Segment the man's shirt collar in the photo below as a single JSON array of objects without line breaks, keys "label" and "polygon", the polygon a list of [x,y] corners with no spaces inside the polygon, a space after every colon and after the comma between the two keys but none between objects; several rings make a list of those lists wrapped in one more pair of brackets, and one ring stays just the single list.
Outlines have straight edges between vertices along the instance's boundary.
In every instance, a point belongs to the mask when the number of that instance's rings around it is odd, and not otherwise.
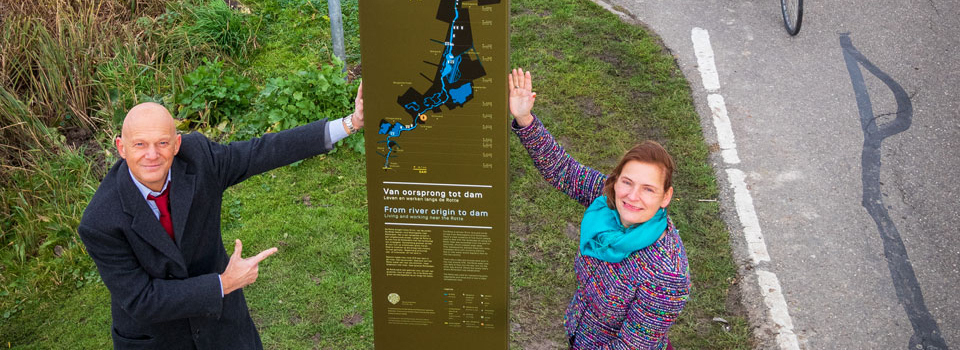
[{"label": "man's shirt collar", "polygon": [[148,195],[158,196],[166,189],[169,184],[171,180],[171,173],[169,169],[166,177],[166,181],[163,187],[160,192],[153,191],[136,179],[136,178],[129,169],[128,166],[128,171],[134,183],[146,201]]}]

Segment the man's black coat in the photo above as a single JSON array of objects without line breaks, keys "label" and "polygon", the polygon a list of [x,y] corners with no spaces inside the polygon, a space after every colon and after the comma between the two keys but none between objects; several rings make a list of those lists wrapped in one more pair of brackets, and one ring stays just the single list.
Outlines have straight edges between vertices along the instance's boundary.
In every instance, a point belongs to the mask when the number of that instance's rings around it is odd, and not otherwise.
[{"label": "man's black coat", "polygon": [[170,190],[170,207],[175,237],[175,243],[168,235],[133,182],[126,161],[120,160],[108,172],[85,210],[78,232],[110,293],[113,324],[111,331],[115,349],[262,349],[260,338],[248,312],[242,289],[221,297],[221,287],[218,275],[224,271],[229,259],[222,242],[220,227],[222,194],[226,188],[259,173],[328,151],[325,120],[247,141],[223,145],[215,143],[198,133],[183,135],[181,147],[172,164]]}]

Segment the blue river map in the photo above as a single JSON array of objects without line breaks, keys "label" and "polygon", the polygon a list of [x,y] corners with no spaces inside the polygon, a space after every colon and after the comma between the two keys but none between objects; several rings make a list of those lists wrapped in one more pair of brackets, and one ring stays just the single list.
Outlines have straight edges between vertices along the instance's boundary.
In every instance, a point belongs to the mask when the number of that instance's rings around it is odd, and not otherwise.
[{"label": "blue river map", "polygon": [[[444,41],[430,40],[436,44],[444,47],[439,63],[423,62],[436,67],[435,76],[431,79],[422,73],[419,75],[432,84],[422,93],[411,87],[397,97],[397,102],[411,118],[410,124],[401,121],[393,122],[381,119],[378,134],[385,135],[385,139],[377,142],[385,144],[385,153],[378,152],[384,159],[383,170],[391,170],[390,159],[396,157],[395,150],[401,147],[399,140],[404,132],[409,132],[428,122],[427,112],[440,113],[445,106],[449,111],[463,106],[474,98],[475,92],[473,81],[486,75],[485,71],[473,40],[469,8],[462,7],[461,0],[440,0],[435,19],[449,24]],[[479,0],[478,5],[498,4],[501,0]]]}]

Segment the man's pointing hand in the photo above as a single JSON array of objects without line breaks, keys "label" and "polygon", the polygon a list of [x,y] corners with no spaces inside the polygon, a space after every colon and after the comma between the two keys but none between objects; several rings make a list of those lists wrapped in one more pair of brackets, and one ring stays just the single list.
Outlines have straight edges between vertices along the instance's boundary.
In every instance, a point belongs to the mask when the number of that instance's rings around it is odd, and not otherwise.
[{"label": "man's pointing hand", "polygon": [[242,249],[242,243],[238,238],[235,242],[235,249],[234,253],[231,257],[225,270],[220,276],[224,295],[231,293],[233,291],[244,287],[255,282],[258,276],[258,264],[267,257],[278,251],[276,247],[265,250],[254,256],[246,259],[241,257]]}]

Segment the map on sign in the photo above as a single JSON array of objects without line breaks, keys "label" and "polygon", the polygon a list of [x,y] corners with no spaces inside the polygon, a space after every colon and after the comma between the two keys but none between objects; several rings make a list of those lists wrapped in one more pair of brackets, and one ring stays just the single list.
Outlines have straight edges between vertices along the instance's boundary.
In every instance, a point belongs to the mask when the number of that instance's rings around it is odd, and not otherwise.
[{"label": "map on sign", "polygon": [[[384,169],[390,169],[390,159],[395,156],[394,149],[402,146],[397,141],[404,132],[411,131],[428,122],[429,112],[438,113],[442,112],[442,107],[451,110],[462,106],[473,99],[475,91],[473,81],[486,75],[480,56],[473,39],[470,10],[462,5],[460,0],[440,1],[435,20],[449,24],[445,34],[445,40],[428,39],[436,45],[443,47],[439,62],[422,61],[433,69],[432,78],[420,71],[419,76],[431,84],[422,93],[413,87],[407,88],[405,92],[397,97],[397,102],[411,118],[407,122],[401,121],[391,122],[385,119],[380,120],[378,134],[386,135],[384,140],[377,142],[385,145],[385,152],[378,152],[384,159]],[[477,5],[498,4],[500,0],[477,1]],[[423,56],[429,56],[426,51]]]}]

